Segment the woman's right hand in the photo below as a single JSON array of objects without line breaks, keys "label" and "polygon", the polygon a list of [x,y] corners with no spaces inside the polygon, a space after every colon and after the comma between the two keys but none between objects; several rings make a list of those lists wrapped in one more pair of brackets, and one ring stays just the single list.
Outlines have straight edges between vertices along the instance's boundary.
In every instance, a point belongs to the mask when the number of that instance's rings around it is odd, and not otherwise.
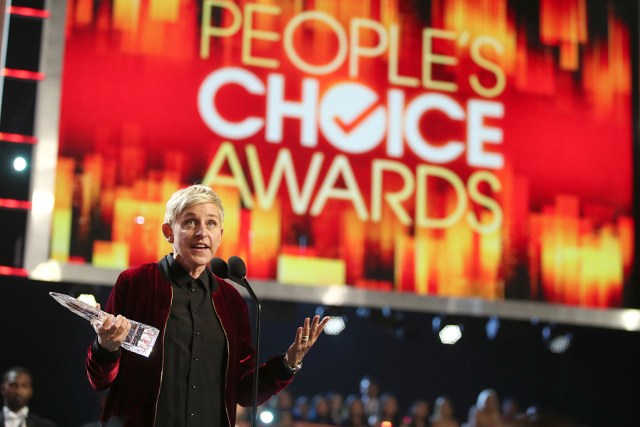
[{"label": "woman's right hand", "polygon": [[114,352],[118,350],[125,340],[131,327],[131,322],[121,315],[116,316],[110,315],[99,325],[94,325],[98,338],[98,344],[107,351]]}]

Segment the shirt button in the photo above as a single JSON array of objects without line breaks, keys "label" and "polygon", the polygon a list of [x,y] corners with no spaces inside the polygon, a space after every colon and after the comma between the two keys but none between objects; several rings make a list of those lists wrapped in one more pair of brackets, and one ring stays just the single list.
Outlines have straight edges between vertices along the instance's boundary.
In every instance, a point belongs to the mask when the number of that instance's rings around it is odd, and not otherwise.
[{"label": "shirt button", "polygon": [[189,412],[189,416],[193,416],[196,414],[193,412]]},{"label": "shirt button", "polygon": [[197,313],[197,310],[195,309],[192,310],[193,313]]},{"label": "shirt button", "polygon": [[196,331],[195,334],[199,336],[200,335],[200,331]]},{"label": "shirt button", "polygon": [[198,362],[199,361],[199,357],[194,357],[194,361]]},{"label": "shirt button", "polygon": [[191,288],[190,291],[191,293],[195,293],[196,289],[195,291],[195,288]]},{"label": "shirt button", "polygon": [[196,384],[192,384],[192,389],[196,389],[197,388]]}]

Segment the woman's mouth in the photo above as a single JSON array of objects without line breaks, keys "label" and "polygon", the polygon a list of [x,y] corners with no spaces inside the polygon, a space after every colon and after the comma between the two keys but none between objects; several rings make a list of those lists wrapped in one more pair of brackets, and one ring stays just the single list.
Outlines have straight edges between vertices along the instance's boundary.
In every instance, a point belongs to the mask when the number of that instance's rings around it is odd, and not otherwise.
[{"label": "woman's mouth", "polygon": [[204,244],[202,244],[198,243],[200,244],[195,244],[191,246],[193,249],[200,250],[208,250],[209,248],[209,246]]}]

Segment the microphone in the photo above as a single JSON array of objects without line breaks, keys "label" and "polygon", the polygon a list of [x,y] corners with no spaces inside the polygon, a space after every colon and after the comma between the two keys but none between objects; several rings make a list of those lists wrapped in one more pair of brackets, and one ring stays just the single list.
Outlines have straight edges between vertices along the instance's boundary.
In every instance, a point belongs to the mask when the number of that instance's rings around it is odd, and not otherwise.
[{"label": "microphone", "polygon": [[217,276],[221,278],[228,278],[229,267],[225,261],[220,258],[213,258],[210,262],[210,267],[213,273]]},{"label": "microphone", "polygon": [[231,279],[235,278],[242,282],[243,287],[245,282],[249,283],[245,280],[247,270],[244,261],[240,257],[236,256],[230,256],[228,263],[228,274]]},{"label": "microphone", "polygon": [[261,327],[261,305],[257,297],[246,278],[247,269],[243,260],[237,256],[231,256],[228,261],[228,265],[222,260],[218,258],[214,258],[211,263],[213,272],[215,273],[213,265],[215,261],[216,268],[221,274],[216,274],[220,277],[228,278],[243,287],[247,290],[254,304],[256,312],[256,336],[254,366],[253,387],[253,409],[252,427],[257,427],[257,421],[258,382],[259,356]]}]

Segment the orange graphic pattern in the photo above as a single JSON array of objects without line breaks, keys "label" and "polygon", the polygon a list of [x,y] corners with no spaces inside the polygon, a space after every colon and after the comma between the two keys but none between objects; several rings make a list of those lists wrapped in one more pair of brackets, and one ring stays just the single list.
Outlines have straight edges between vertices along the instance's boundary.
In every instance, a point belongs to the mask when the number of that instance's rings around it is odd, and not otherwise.
[{"label": "orange graphic pattern", "polygon": [[[508,297],[510,283],[524,282],[531,299],[590,307],[621,306],[623,286],[630,276],[634,257],[634,221],[630,214],[571,194],[558,194],[542,203],[532,201],[532,183],[509,162],[499,174],[503,187],[498,197],[505,218],[503,228],[491,234],[477,234],[463,221],[441,231],[401,225],[390,212],[384,212],[382,223],[362,223],[350,205],[325,210],[320,219],[300,218],[288,210],[289,202],[280,194],[271,209],[246,209],[236,188],[220,186],[216,188],[225,205],[224,238],[218,256],[240,255],[250,266],[249,276],[261,279],[279,278],[278,257],[283,254],[310,260],[324,258],[342,261],[346,265],[343,284],[369,289],[502,300]],[[160,234],[165,202],[173,191],[191,183],[190,159],[178,146],[150,154],[140,142],[145,137],[135,123],[123,123],[119,127],[97,126],[86,151],[78,156],[63,152],[58,160],[52,258],[66,262],[87,262],[99,267],[119,268],[156,260],[171,249]],[[530,40],[531,33],[518,26],[508,0],[433,0],[428,11],[431,26],[473,35],[490,35],[501,42],[506,51],[496,59],[507,74],[509,90],[548,97],[562,89],[571,95],[555,101],[570,110],[574,92],[583,91],[598,118],[611,121],[630,106],[623,101],[631,92],[631,57],[629,29],[609,7],[607,36],[593,41],[587,27],[586,0],[539,0],[539,40]],[[196,2],[185,0],[116,0],[108,3],[79,0],[69,3],[67,36],[93,27],[97,49],[106,49],[115,43],[123,54],[136,54],[152,66],[155,57],[166,57],[185,62],[196,60],[199,42]],[[400,0],[382,0],[370,2],[341,2],[326,0],[257,1],[283,8],[282,19],[308,9],[325,11],[347,27],[352,16],[377,19],[387,27],[393,23],[422,25]],[[333,34],[323,25],[305,29],[314,35],[305,41],[310,51],[321,51],[332,44]],[[237,39],[225,38],[214,45],[224,64],[234,64],[232,52],[241,48]],[[446,213],[454,210],[455,194],[449,189],[434,194],[430,202]],[[468,61],[468,49],[459,40],[456,55],[461,62]],[[401,29],[405,43],[419,43],[420,35]],[[268,27],[275,18],[259,15],[255,27]],[[373,32],[362,32],[364,43],[372,46],[377,40]],[[162,157],[162,169],[150,169],[151,157]],[[223,12],[220,26],[231,25],[231,16]],[[580,72],[579,87],[569,80],[576,71]],[[521,275],[517,264],[523,260],[527,271]],[[407,58],[415,53],[402,50],[399,55]],[[305,233],[293,232],[299,226]],[[250,2],[238,1],[240,7]]]}]

